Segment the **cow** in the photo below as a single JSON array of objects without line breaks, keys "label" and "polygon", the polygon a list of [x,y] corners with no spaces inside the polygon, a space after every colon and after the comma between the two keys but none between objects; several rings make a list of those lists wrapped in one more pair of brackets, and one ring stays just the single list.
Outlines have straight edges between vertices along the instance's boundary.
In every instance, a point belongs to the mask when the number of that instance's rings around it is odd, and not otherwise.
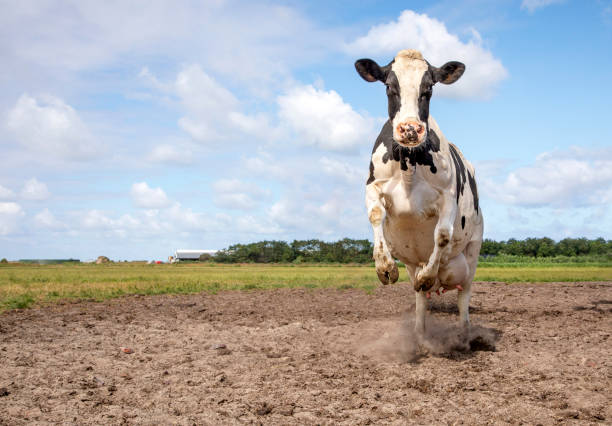
[{"label": "cow", "polygon": [[418,50],[401,50],[387,66],[380,66],[371,59],[356,60],[355,67],[360,76],[368,82],[380,81],[385,84],[388,101],[388,118],[373,146],[366,188],[366,203],[368,218],[373,228],[374,240],[373,256],[379,280],[385,285],[398,281],[399,273],[395,258],[404,263],[416,294],[416,309],[415,332],[421,339],[424,335],[427,301],[431,293],[458,289],[459,320],[467,337],[469,330],[469,300],[483,235],[483,223],[473,166],[466,160],[459,149],[447,140],[429,111],[433,87],[436,83],[453,84],[463,75],[465,64],[455,61],[448,62],[439,68],[429,64]]}]

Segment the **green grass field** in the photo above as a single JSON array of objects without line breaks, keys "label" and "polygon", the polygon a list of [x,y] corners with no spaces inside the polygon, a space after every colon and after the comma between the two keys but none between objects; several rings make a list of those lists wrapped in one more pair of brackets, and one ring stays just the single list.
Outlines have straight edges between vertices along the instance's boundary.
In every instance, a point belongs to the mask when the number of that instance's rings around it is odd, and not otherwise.
[{"label": "green grass field", "polygon": [[[102,300],[129,294],[140,294],[144,295],[194,293],[204,291],[268,289],[297,287],[306,288],[336,288],[340,289],[357,288],[371,291],[379,285],[374,266],[338,265],[222,265],[200,264],[152,265],[121,263],[103,265],[0,265],[0,311],[48,303],[63,299],[81,299]],[[581,265],[569,264],[533,265],[503,265],[485,264],[477,270],[476,280],[485,281],[525,282],[582,281],[612,281],[612,265]],[[400,281],[408,280],[405,271],[401,271]]]}]

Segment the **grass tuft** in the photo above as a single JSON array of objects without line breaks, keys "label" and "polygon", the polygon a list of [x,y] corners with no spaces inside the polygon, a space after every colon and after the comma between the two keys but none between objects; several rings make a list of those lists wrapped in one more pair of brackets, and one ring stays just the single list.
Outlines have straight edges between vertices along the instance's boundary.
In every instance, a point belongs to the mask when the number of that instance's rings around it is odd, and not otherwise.
[{"label": "grass tuft", "polygon": [[24,294],[20,294],[7,298],[3,300],[0,306],[5,310],[20,309],[24,309],[29,307],[34,304],[35,300],[30,294],[26,293]]}]

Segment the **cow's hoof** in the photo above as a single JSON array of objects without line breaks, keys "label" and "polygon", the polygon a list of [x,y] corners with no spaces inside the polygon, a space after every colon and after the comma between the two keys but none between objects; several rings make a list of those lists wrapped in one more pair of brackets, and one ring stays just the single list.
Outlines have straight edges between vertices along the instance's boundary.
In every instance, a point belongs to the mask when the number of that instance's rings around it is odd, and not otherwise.
[{"label": "cow's hoof", "polygon": [[385,268],[376,268],[377,275],[380,281],[383,285],[392,284],[398,281],[399,275],[399,271],[395,262],[388,263]]},{"label": "cow's hoof", "polygon": [[417,276],[416,283],[415,281],[414,287],[415,291],[427,291],[431,289],[436,283],[437,277],[430,277],[420,273]]}]

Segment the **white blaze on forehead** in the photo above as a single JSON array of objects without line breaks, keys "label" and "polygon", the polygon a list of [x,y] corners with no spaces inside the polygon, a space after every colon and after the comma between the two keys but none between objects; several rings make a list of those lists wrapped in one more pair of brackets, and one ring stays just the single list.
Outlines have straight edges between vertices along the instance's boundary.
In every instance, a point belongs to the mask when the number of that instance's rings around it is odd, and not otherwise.
[{"label": "white blaze on forehead", "polygon": [[393,119],[393,123],[394,127],[400,123],[408,119],[415,119],[420,122],[418,111],[418,104],[419,90],[423,75],[427,71],[429,66],[422,56],[421,53],[415,50],[402,50],[397,55],[392,65],[392,70],[395,74],[398,80],[401,101],[399,110]]}]

